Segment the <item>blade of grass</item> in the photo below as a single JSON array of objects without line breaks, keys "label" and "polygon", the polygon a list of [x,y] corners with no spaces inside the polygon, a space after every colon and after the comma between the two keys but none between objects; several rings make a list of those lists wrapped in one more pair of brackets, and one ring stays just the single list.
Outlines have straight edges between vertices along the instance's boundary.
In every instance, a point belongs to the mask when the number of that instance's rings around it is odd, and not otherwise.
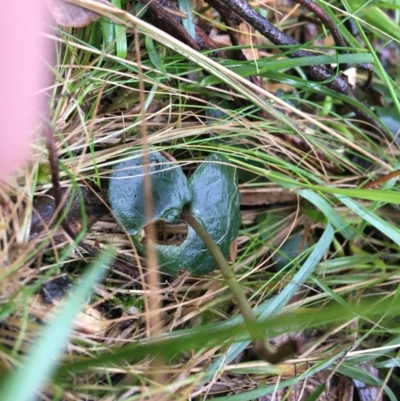
[{"label": "blade of grass", "polygon": [[145,44],[149,57],[150,60],[156,68],[164,74],[167,79],[168,79],[168,77],[166,69],[163,62],[162,63],[161,58],[159,54],[154,45],[154,43],[153,39],[146,35],[145,40]]},{"label": "blade of grass", "polygon": [[99,281],[105,274],[113,258],[113,252],[109,249],[105,249],[98,257],[83,277],[81,283],[65,303],[52,322],[47,325],[35,346],[33,348],[28,358],[22,362],[21,366],[10,377],[6,378],[2,394],[5,400],[10,401],[27,401],[36,399],[37,393],[51,377],[57,364],[61,357],[74,324],[74,319],[86,301],[92,290],[93,285]]},{"label": "blade of grass", "polygon": [[338,367],[337,372],[343,374],[343,375],[362,382],[368,385],[378,387],[384,386],[385,393],[391,401],[398,401],[398,399],[391,389],[379,378],[364,370],[358,367],[343,364]]},{"label": "blade of grass", "polygon": [[[89,0],[66,0],[69,2],[80,5],[106,16],[120,24],[130,26],[135,24],[139,32],[146,36],[148,36],[196,63],[209,73],[216,76],[229,86],[235,89],[236,93],[242,95],[251,102],[259,107],[296,132],[301,136],[303,134],[299,131],[299,127],[286,117],[286,114],[279,111],[276,107],[272,107],[263,99],[257,94],[260,94],[279,105],[283,106],[295,114],[313,123],[323,131],[336,137],[337,133],[326,125],[316,120],[311,118],[309,114],[303,112],[297,108],[288,104],[283,100],[278,97],[241,77],[222,65],[206,56],[196,51],[162,31],[124,11],[116,9],[105,4]],[[352,103],[352,99],[348,98],[347,100]],[[369,114],[372,112],[367,109]],[[376,119],[376,116],[370,116]]]},{"label": "blade of grass", "polygon": [[350,209],[360,217],[365,220],[369,223],[374,227],[380,231],[398,245],[400,245],[400,230],[392,226],[387,222],[378,216],[373,212],[360,205],[353,200],[347,197],[341,196],[337,196],[338,199]]},{"label": "blade of grass", "polygon": [[[299,289],[300,287],[311,274],[320,262],[332,241],[334,233],[332,226],[328,224],[323,234],[319,240],[315,245],[313,250],[299,271],[296,273],[291,282],[287,284],[280,294],[270,300],[268,300],[257,308],[258,320],[262,321],[277,315]],[[222,355],[213,362],[208,369],[204,380],[210,379],[220,367],[231,362],[234,358],[248,346],[249,342],[250,341],[246,340],[233,344],[224,355]]]},{"label": "blade of grass", "polygon": [[[389,78],[373,46],[370,42],[367,36],[362,28],[360,23],[358,19],[354,19],[354,22],[362,39],[368,48],[372,56],[373,56],[375,65],[379,72],[382,79],[390,93],[393,101],[396,106],[398,113],[400,113],[400,102],[397,96]],[[370,23],[375,24],[379,24],[379,28],[385,27],[389,27],[390,34],[397,34],[397,39],[400,40],[400,29],[396,24],[395,28],[391,19],[380,10],[375,6],[368,15],[372,17]],[[357,6],[351,7],[347,0],[341,0],[345,6],[347,11],[351,13]],[[363,4],[359,1],[360,6]]]},{"label": "blade of grass", "polygon": [[107,52],[111,50],[114,42],[114,22],[104,17],[101,17],[101,24],[103,35],[103,43],[105,48],[104,51]]},{"label": "blade of grass", "polygon": [[[147,357],[162,355],[167,359],[187,351],[229,344],[245,335],[248,340],[248,328],[240,319],[236,319],[235,325],[227,327],[220,325],[211,324],[193,329],[169,333],[168,340],[161,336],[150,340],[144,340],[122,348],[118,346],[110,347],[109,351],[100,353],[97,357],[92,355],[88,357],[66,362],[60,366],[56,374],[56,378],[60,379],[63,375],[78,371],[83,371],[93,367],[121,363],[128,358],[132,361],[139,361]],[[386,297],[369,297],[346,308],[337,304],[316,310],[315,308],[311,309],[306,313],[288,313],[281,316],[275,316],[270,319],[261,321],[255,327],[262,330],[273,328],[273,335],[279,335],[296,328],[316,327],[352,319],[357,315],[381,320],[383,313],[390,319],[399,313],[397,304]],[[392,349],[397,348],[397,344],[393,344]]]},{"label": "blade of grass", "polygon": [[195,33],[195,27],[193,11],[192,2],[189,0],[178,0],[179,7],[181,11],[182,11],[186,14],[186,18],[182,18],[182,24],[186,30],[193,39],[195,39],[196,34]]},{"label": "blade of grass", "polygon": [[[114,25],[115,39],[116,55],[121,58],[125,59],[127,55],[127,46],[126,29],[123,25],[115,24]],[[120,9],[121,9],[121,1],[119,0],[111,0],[112,4],[113,4]]]},{"label": "blade of grass", "polygon": [[[270,386],[260,385],[256,390],[252,390],[245,393],[224,397],[219,397],[223,401],[251,401],[272,393],[279,389],[288,387],[294,385],[298,382],[299,378],[295,376],[295,378],[281,382]],[[336,356],[322,363],[318,363],[309,369],[305,373],[301,375],[302,379],[306,379],[311,376],[327,368],[336,362],[339,358],[339,356]],[[341,358],[342,354],[341,352],[340,356]]]},{"label": "blade of grass", "polygon": [[[374,59],[369,53],[361,53],[357,54],[342,54],[335,56],[329,55],[288,59],[276,60],[262,59],[257,61],[258,69],[254,68],[254,63],[243,62],[237,67],[237,62],[231,67],[232,62],[231,60],[225,61],[221,61],[221,64],[232,70],[235,74],[244,77],[255,75],[262,75],[271,71],[281,71],[287,69],[316,65],[339,63],[341,64],[348,63],[352,63],[356,64],[361,63],[370,63],[374,61]],[[207,76],[202,81],[201,85],[215,85],[221,82],[214,76]]]},{"label": "blade of grass", "polygon": [[238,305],[244,320],[249,327],[249,332],[252,338],[255,350],[261,358],[273,364],[279,363],[293,355],[296,351],[296,343],[292,341],[285,342],[281,346],[277,347],[276,351],[271,350],[268,343],[264,341],[262,331],[251,329],[251,325],[256,325],[257,320],[249,303],[239,283],[237,282],[236,277],[218,246],[207,231],[185,207],[181,214],[184,219],[194,230],[199,237],[200,237],[215,260],[228,286]]}]

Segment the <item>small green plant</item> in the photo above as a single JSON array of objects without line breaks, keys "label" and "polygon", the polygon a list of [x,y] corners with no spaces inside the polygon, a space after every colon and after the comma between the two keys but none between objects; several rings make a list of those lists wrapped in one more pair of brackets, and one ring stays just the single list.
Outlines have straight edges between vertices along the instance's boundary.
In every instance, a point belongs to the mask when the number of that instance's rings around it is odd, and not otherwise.
[{"label": "small green plant", "polygon": [[[169,223],[179,223],[183,207],[187,205],[190,212],[209,233],[224,255],[228,253],[230,245],[238,233],[240,222],[240,199],[238,190],[236,169],[230,165],[227,159],[217,154],[212,154],[205,159],[188,181],[179,166],[168,161],[158,152],[152,152],[150,156],[150,174],[152,179],[154,212],[154,222],[162,220]],[[127,159],[116,165],[110,181],[109,190],[109,198],[113,212],[134,240],[138,250],[145,255],[144,237],[145,215],[145,199],[143,187],[144,175],[143,159],[140,152],[136,152]],[[217,264],[196,232],[189,227],[186,239],[179,245],[169,245],[155,244],[158,252],[161,270],[172,275],[176,276],[180,269],[186,269],[197,275],[204,275],[216,269]]]}]

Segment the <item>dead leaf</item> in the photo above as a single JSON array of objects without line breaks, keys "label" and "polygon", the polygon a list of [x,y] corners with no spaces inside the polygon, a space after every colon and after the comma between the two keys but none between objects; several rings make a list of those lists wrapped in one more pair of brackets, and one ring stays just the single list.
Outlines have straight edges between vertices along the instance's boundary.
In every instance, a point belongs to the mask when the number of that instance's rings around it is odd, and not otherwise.
[{"label": "dead leaf", "polygon": [[383,99],[383,94],[382,92],[371,87],[370,87],[366,89],[365,93],[366,101],[371,105],[377,106],[386,107],[386,106]]},{"label": "dead leaf", "polygon": [[[77,5],[68,2],[63,0],[47,0],[46,2],[49,10],[56,23],[64,27],[83,27],[87,25],[101,17],[101,15]],[[107,4],[111,4],[106,0],[96,0],[96,1]]]},{"label": "dead leaf", "polygon": [[246,46],[242,50],[243,54],[247,60],[256,60],[260,59],[259,49],[253,46],[259,44],[253,42],[255,35],[255,29],[248,24],[243,22],[237,26],[237,30],[236,35],[238,41],[241,46]]}]

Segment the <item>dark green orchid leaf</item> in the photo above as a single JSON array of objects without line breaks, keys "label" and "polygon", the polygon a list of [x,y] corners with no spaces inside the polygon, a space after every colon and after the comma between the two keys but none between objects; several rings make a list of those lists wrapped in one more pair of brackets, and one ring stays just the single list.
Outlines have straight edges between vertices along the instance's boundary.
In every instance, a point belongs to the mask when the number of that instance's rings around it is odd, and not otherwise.
[{"label": "dark green orchid leaf", "polygon": [[[190,213],[204,226],[220,248],[224,255],[228,254],[230,245],[237,236],[240,224],[240,197],[237,182],[237,173],[235,168],[229,165],[225,158],[216,154],[212,154],[203,162],[190,179],[190,186],[193,198],[190,204]],[[160,269],[175,276],[180,269],[186,269],[197,275],[204,275],[216,269],[217,265],[201,239],[197,235],[192,228],[188,226],[188,234],[186,239],[180,246],[170,245],[156,245],[159,255]]]},{"label": "dark green orchid leaf", "polygon": [[[130,158],[117,164],[114,171],[111,176],[109,188],[109,200],[113,211],[124,226],[129,234],[135,237],[140,237],[141,231],[146,223],[145,218],[144,173],[142,151],[132,153]],[[175,223],[179,222],[181,210],[183,206],[191,201],[192,197],[188,182],[180,167],[171,163],[158,152],[152,152],[149,157],[151,178],[152,176],[154,221],[159,220],[163,220],[171,223]]]},{"label": "dark green orchid leaf", "polygon": [[[207,230],[225,255],[228,254],[230,245],[237,236],[240,224],[240,199],[237,182],[237,173],[235,168],[229,165],[227,159],[219,155],[213,154],[206,158],[188,182],[181,169],[170,163],[156,151],[150,156],[153,190],[154,214],[154,221],[161,220],[177,224],[182,207],[188,203],[190,211],[194,216]],[[131,235],[140,253],[145,254],[146,247],[141,242],[143,230],[145,223],[145,211],[143,189],[143,159],[140,152],[136,152],[136,157],[119,163],[116,167],[116,171],[112,173],[109,189],[109,198],[113,211]],[[172,275],[177,275],[180,269],[188,269],[192,274],[203,275],[216,269],[217,265],[201,239],[197,235],[192,228],[188,227],[187,238],[179,245],[168,245],[156,244],[161,270]]]}]

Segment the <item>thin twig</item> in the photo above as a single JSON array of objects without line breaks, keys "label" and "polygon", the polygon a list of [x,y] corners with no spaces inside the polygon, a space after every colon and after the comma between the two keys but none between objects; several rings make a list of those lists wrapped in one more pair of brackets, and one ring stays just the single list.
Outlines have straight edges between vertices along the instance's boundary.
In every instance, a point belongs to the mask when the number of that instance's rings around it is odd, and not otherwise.
[{"label": "thin twig", "polygon": [[[62,227],[67,234],[72,240],[76,240],[79,235],[77,235],[72,231],[66,218],[64,213],[62,213],[64,202],[63,196],[60,184],[60,177],[59,172],[58,157],[56,148],[55,144],[54,133],[50,125],[47,125],[44,131],[43,135],[46,140],[46,144],[48,151],[48,155],[51,174],[51,178],[53,189],[53,193],[55,204],[55,208],[56,218],[61,218],[61,223]],[[91,255],[95,255],[98,253],[89,246],[85,244],[80,240],[77,244],[85,250]]]},{"label": "thin twig", "polygon": [[[143,77],[143,73],[141,67],[141,50],[139,46],[139,35],[137,29],[134,29],[134,35],[136,46],[135,46],[137,61],[139,81],[139,97],[141,108],[141,129],[143,156],[144,172],[144,184],[145,212],[147,227],[147,235],[149,239],[147,246],[147,255],[148,273],[146,278],[142,284],[149,289],[148,293],[145,297],[146,309],[148,313],[148,319],[146,320],[147,328],[147,335],[152,338],[159,335],[163,332],[162,320],[160,314],[161,306],[159,298],[159,294],[160,276],[158,268],[158,263],[156,251],[154,244],[155,244],[156,233],[154,224],[150,224],[154,218],[153,207],[153,195],[150,168],[149,146],[147,136],[146,112],[145,103],[145,91]],[[153,376],[154,381],[160,385],[166,382],[166,376],[162,373],[155,373]],[[152,367],[156,370],[164,365],[161,357],[157,357],[151,363]],[[161,394],[159,400],[164,399]]]},{"label": "thin twig", "polygon": [[[327,13],[318,5],[314,1],[310,0],[294,0],[299,4],[306,8],[317,16],[330,32],[336,44],[339,48],[340,53],[350,53],[345,49],[340,49],[341,48],[345,48],[348,46],[345,40],[337,26]],[[350,67],[349,63],[339,66],[343,69],[346,69]]]}]

